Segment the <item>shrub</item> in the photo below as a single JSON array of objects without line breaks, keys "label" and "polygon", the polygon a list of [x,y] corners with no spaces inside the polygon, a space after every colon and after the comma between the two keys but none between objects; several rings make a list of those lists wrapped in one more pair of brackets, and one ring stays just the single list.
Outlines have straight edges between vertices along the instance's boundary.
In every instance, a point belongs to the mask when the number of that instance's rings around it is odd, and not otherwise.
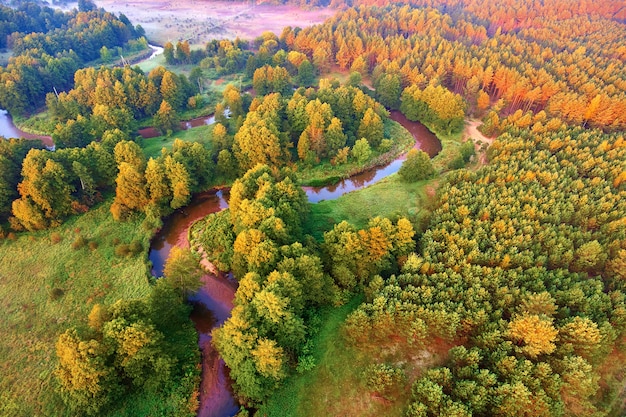
[{"label": "shrub", "polygon": [[352,149],[351,153],[353,158],[357,161],[357,163],[361,165],[365,163],[369,159],[371,155],[371,148],[366,138],[361,138],[355,142],[355,144]]},{"label": "shrub", "polygon": [[64,295],[64,290],[59,288],[53,288],[50,293],[50,299],[54,301],[60,298]]},{"label": "shrub", "polygon": [[89,249],[93,251],[97,249],[98,247],[98,243],[94,241],[90,241],[88,245]]},{"label": "shrub", "polygon": [[406,377],[403,370],[387,364],[377,364],[368,367],[365,372],[365,378],[367,387],[370,391],[375,392],[387,399],[392,400],[394,399],[394,392],[397,392],[405,381]]},{"label": "shrub", "polygon": [[397,174],[406,182],[414,182],[430,178],[434,175],[435,171],[429,156],[423,151],[415,149],[411,149],[408,153],[406,159]]},{"label": "shrub", "polygon": [[59,232],[52,232],[50,236],[51,243],[56,244],[60,242],[61,242],[62,238]]},{"label": "shrub", "polygon": [[124,257],[128,256],[131,252],[128,244],[120,244],[115,247],[114,254],[119,257]]},{"label": "shrub", "polygon": [[378,150],[383,153],[390,151],[393,145],[393,141],[390,139],[383,139],[380,144]]},{"label": "shrub", "polygon": [[142,243],[138,240],[135,240],[131,242],[129,246],[129,251],[134,255],[141,253],[143,251],[143,247]]},{"label": "shrub", "polygon": [[72,249],[76,250],[81,248],[85,246],[88,242],[86,238],[84,236],[80,235],[76,238],[76,240],[71,244]]}]

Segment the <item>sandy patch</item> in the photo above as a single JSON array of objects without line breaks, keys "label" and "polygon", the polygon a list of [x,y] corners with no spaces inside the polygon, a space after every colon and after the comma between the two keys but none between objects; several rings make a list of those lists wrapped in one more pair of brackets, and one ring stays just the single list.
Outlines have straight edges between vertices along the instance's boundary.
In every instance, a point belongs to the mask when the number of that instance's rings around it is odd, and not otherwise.
[{"label": "sandy patch", "polygon": [[285,26],[299,27],[303,28],[320,23],[336,13],[334,9],[327,8],[312,10],[304,10],[294,6],[286,5],[275,6],[266,4],[258,5],[248,2],[211,2],[191,0],[140,1],[96,0],[97,6],[102,7],[111,12],[125,14],[135,25],[139,24],[145,29],[147,38],[153,43],[162,45],[169,41],[188,40],[191,44],[202,45],[207,41],[214,39],[233,39],[237,37],[245,39],[254,39],[267,30],[279,35]]},{"label": "sandy patch", "polygon": [[[480,165],[485,165],[488,163],[487,158],[486,151],[493,142],[495,138],[490,138],[481,133],[477,128],[482,125],[482,121],[475,119],[467,119],[466,122],[463,134],[463,141],[464,141],[470,138],[473,139],[476,153],[477,154]],[[486,144],[484,143],[488,144],[483,148],[482,144]],[[477,144],[480,140],[481,144]]]}]

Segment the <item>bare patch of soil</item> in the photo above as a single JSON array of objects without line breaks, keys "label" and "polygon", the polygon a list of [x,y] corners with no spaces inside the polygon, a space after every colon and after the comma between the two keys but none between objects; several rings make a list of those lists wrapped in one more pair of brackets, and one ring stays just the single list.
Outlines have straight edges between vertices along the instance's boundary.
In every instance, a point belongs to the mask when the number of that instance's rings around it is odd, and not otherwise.
[{"label": "bare patch of soil", "polygon": [[[483,123],[479,120],[473,119],[466,120],[465,128],[463,134],[463,141],[467,140],[470,138],[474,140],[476,154],[478,157],[479,162],[479,166],[485,165],[488,163],[486,153],[486,149],[493,143],[494,139],[486,136],[479,131],[478,128]],[[482,144],[487,144],[484,148]],[[478,143],[480,140],[481,144]]]},{"label": "bare patch of soil", "polygon": [[289,5],[258,5],[248,2],[212,2],[193,0],[154,0],[146,1],[96,0],[96,4],[111,12],[125,14],[135,25],[140,24],[146,32],[147,38],[153,43],[162,45],[169,41],[175,43],[179,40],[188,40],[191,44],[202,45],[211,39],[233,39],[237,37],[245,39],[254,39],[267,30],[279,35],[284,27],[288,26],[305,28],[322,22],[334,14],[336,10],[328,8],[305,10]]}]

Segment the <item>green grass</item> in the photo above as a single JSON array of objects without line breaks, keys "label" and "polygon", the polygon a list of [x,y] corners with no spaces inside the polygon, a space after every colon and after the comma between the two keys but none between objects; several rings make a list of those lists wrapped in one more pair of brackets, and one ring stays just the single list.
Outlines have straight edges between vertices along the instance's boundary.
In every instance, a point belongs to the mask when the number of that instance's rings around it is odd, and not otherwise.
[{"label": "green grass", "polygon": [[[302,400],[306,398],[313,400],[312,393],[308,392],[309,388],[319,384],[321,378],[328,378],[328,371],[332,370],[331,375],[338,379],[344,377],[353,360],[341,364],[345,357],[346,353],[342,348],[344,343],[337,343],[341,326],[349,313],[356,309],[362,300],[354,297],[349,303],[338,308],[329,307],[321,312],[321,317],[323,324],[319,331],[313,338],[313,354],[317,366],[312,370],[301,374],[297,374],[284,381],[281,388],[273,395],[264,407],[259,410],[259,415],[288,417],[302,415],[302,409],[305,405]],[[342,392],[336,392],[337,397],[341,398]]]},{"label": "green grass", "polygon": [[158,157],[161,153],[161,148],[171,149],[173,143],[175,139],[178,139],[189,142],[198,142],[209,147],[211,146],[212,130],[212,126],[210,125],[198,127],[183,131],[176,132],[169,136],[163,136],[147,139],[143,139],[141,145],[147,158]]},{"label": "green grass", "polygon": [[[73,217],[60,227],[47,231],[20,234],[15,241],[7,240],[0,243],[0,308],[3,316],[0,325],[0,416],[66,415],[64,407],[55,393],[56,383],[53,372],[57,364],[55,345],[58,335],[70,327],[83,324],[93,305],[97,303],[110,304],[122,298],[137,298],[146,295],[149,290],[147,260],[150,233],[141,227],[141,216],[137,216],[125,223],[114,223],[108,209],[111,201],[106,201],[85,214]],[[138,239],[145,249],[141,255],[120,259],[114,255],[114,238],[125,244]],[[98,245],[93,251],[88,246],[72,250],[72,244],[79,235]],[[60,242],[54,243],[53,234],[60,236]]]},{"label": "green grass", "polygon": [[[143,72],[147,74],[149,72],[153,69],[159,66],[166,66],[164,54],[160,54],[151,59],[145,60],[134,65],[138,66]],[[171,68],[172,72],[175,69]]]},{"label": "green grass", "polygon": [[37,113],[32,116],[27,118],[20,116],[13,117],[14,124],[20,129],[27,133],[43,135],[51,135],[54,131],[57,122],[49,118],[48,112],[46,109],[45,111]]},{"label": "green grass", "polygon": [[415,224],[420,224],[423,218],[430,212],[429,208],[433,197],[429,197],[426,191],[427,186],[432,184],[433,180],[410,183],[402,182],[396,173],[370,186],[355,192],[349,193],[335,200],[324,201],[311,205],[311,212],[306,224],[308,233],[319,239],[323,236],[323,232],[332,229],[333,225],[345,220],[362,229],[372,217],[380,216],[385,217],[403,216],[408,218]]},{"label": "green grass", "polygon": [[374,150],[370,159],[364,165],[360,165],[355,162],[350,160],[345,164],[333,166],[327,161],[325,161],[312,167],[300,167],[297,172],[299,182],[303,185],[317,186],[335,182],[343,178],[347,178],[351,176],[377,166],[385,165],[401,154],[408,151],[414,145],[415,140],[411,134],[401,124],[389,119],[385,121],[385,138],[393,140],[394,146],[388,151],[383,153]]},{"label": "green grass", "polygon": [[433,160],[434,168],[440,172],[447,170],[449,165],[459,154],[459,147],[463,144],[462,139],[463,131],[449,135],[437,134],[437,138],[442,142],[442,150]]}]

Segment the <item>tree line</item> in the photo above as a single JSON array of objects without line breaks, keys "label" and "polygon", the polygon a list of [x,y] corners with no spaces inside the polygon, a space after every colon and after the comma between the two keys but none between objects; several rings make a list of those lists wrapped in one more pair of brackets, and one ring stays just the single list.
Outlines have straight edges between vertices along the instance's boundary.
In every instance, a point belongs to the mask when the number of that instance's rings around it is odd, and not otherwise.
[{"label": "tree line", "polygon": [[626,148],[620,135],[569,127],[560,121],[538,120],[531,129],[512,126],[490,147],[490,164],[476,172],[461,170],[451,174],[442,189],[429,227],[421,239],[422,252],[408,256],[400,274],[370,279],[365,291],[368,301],[348,317],[344,329],[353,343],[389,343],[390,334],[408,355],[424,348],[433,337],[449,340],[460,345],[450,350],[443,366],[430,369],[410,384],[412,396],[406,415],[417,416],[493,414],[511,416],[528,415],[545,416],[600,413],[605,411],[599,398],[599,367],[624,335],[624,239],[626,231],[622,220],[626,211],[623,166]]},{"label": "tree line", "polygon": [[232,270],[239,283],[235,298],[235,307],[225,324],[213,332],[213,342],[230,369],[237,396],[245,406],[261,404],[286,377],[296,371],[303,372],[314,365],[307,342],[314,330],[315,308],[339,300],[362,284],[370,274],[397,268],[397,260],[414,250],[413,227],[408,220],[373,219],[368,229],[358,230],[344,221],[325,235],[324,242],[319,244],[302,233],[308,207],[306,196],[291,174],[271,169],[267,166],[257,165],[234,183],[231,190],[230,209],[210,215],[204,220],[196,223],[191,232],[192,246],[202,248],[208,259],[222,271]]},{"label": "tree line", "polygon": [[4,6],[0,10],[0,44],[11,49],[13,54],[7,66],[0,68],[0,106],[15,115],[30,113],[42,106],[47,93],[54,90],[63,91],[71,88],[75,71],[87,63],[100,57],[100,52],[103,47],[111,49],[121,48],[143,35],[143,29],[134,27],[124,15],[116,16],[101,9],[89,7],[64,13],[60,11],[30,3],[26,3],[15,10]]},{"label": "tree line", "polygon": [[85,68],[75,72],[73,89],[59,94],[47,93],[46,102],[50,118],[57,123],[52,136],[57,148],[74,147],[82,147],[95,140],[99,140],[107,131],[117,129],[130,136],[134,136],[137,128],[138,121],[153,117],[154,126],[163,132],[179,130],[178,112],[200,105],[197,99],[190,99],[199,93],[198,86],[190,82],[186,76],[173,73],[160,66],[146,74],[137,67],[126,66],[122,68]]},{"label": "tree line", "polygon": [[[491,106],[502,116],[521,110],[544,111],[551,117],[558,117],[570,124],[600,128],[606,131],[623,130],[626,125],[623,117],[626,100],[622,70],[623,50],[614,46],[623,44],[626,34],[622,25],[614,20],[596,16],[592,17],[572,16],[551,20],[543,20],[540,27],[524,27],[516,31],[492,30],[488,19],[477,19],[477,8],[462,9],[457,3],[455,16],[435,9],[392,6],[380,7],[358,7],[345,10],[321,25],[301,30],[286,29],[280,36],[289,51],[294,50],[305,54],[319,72],[325,73],[335,66],[371,77],[378,99],[387,106],[399,106],[403,92],[408,87],[423,89],[440,85],[464,98],[471,114],[481,115]],[[572,36],[571,28],[575,28],[576,36]],[[595,8],[589,2],[585,7]],[[611,3],[606,10],[616,5]]]}]

